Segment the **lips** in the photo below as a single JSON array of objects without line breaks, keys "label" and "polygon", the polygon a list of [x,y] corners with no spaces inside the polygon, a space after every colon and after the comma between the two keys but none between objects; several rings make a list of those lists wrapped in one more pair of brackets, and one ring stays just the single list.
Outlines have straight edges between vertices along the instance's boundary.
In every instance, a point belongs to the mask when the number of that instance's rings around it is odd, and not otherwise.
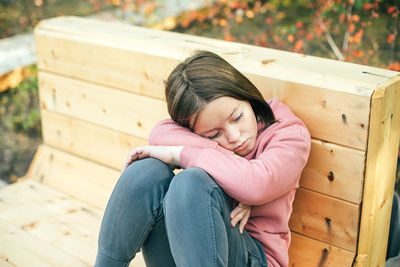
[{"label": "lips", "polygon": [[247,147],[248,141],[248,139],[247,139],[243,142],[241,142],[243,143],[234,149],[234,150],[236,153],[241,151],[242,150]]}]

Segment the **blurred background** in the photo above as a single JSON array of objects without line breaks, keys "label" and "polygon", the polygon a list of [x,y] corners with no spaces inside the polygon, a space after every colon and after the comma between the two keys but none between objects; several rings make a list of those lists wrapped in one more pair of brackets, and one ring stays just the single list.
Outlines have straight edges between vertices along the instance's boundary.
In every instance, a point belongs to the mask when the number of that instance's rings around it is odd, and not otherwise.
[{"label": "blurred background", "polygon": [[[0,187],[16,181],[25,174],[37,148],[41,141],[41,130],[37,83],[37,75],[34,41],[32,32],[34,28],[42,19],[58,16],[74,15],[119,22],[249,44],[361,64],[398,71],[400,71],[400,50],[399,25],[400,1],[395,0],[206,0],[191,1],[187,0],[54,0],[0,0]],[[398,166],[396,175],[396,190],[400,193],[400,170]],[[400,152],[397,159],[399,167]]]}]

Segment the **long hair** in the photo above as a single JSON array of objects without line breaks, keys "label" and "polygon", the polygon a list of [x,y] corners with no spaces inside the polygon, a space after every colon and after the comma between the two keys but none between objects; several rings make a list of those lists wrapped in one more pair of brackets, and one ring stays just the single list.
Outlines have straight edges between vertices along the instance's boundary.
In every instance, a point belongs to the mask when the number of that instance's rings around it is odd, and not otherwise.
[{"label": "long hair", "polygon": [[197,50],[194,54],[175,67],[166,81],[165,90],[168,111],[171,117],[176,123],[193,131],[198,115],[206,104],[219,97],[226,96],[241,100],[248,101],[251,105],[257,119],[263,121],[266,128],[275,122],[275,117],[272,110],[259,91],[246,77],[220,56],[208,51],[201,50]]}]

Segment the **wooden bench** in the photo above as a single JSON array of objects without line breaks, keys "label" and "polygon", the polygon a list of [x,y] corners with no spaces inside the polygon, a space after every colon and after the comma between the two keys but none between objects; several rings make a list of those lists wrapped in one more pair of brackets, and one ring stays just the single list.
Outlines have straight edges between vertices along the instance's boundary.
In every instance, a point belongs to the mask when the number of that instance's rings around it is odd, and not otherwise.
[{"label": "wooden bench", "polygon": [[[218,53],[240,70],[258,87],[266,99],[276,96],[285,103],[305,122],[313,138],[310,158],[301,178],[301,187],[297,192],[290,224],[292,239],[290,250],[290,266],[384,266],[394,184],[397,152],[400,134],[400,77],[397,72],[248,45],[138,27],[71,17],[61,17],[43,21],[35,28],[39,74],[40,101],[42,121],[43,143],[38,150],[25,179],[0,191],[0,266],[89,266],[93,264],[97,248],[97,238],[103,211],[119,174],[120,168],[127,154],[133,147],[147,144],[148,133],[158,121],[168,117],[164,95],[164,82],[171,70],[196,49],[205,49]],[[139,255],[130,266],[145,266]]]}]

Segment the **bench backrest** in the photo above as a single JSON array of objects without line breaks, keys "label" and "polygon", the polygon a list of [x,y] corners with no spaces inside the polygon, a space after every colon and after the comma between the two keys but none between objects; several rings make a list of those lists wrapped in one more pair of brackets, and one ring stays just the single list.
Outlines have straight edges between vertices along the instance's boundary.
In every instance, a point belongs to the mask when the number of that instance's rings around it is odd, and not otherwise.
[{"label": "bench backrest", "polygon": [[104,209],[119,173],[120,168],[127,154],[133,147],[146,144],[149,132],[158,121],[168,117],[164,95],[164,81],[173,68],[198,48],[218,53],[242,72],[258,87],[266,99],[276,96],[285,103],[305,122],[313,138],[310,158],[301,178],[301,186],[296,195],[290,226],[292,233],[292,243],[290,249],[290,266],[384,266],[400,130],[400,78],[397,72],[243,44],[113,23],[70,17],[61,17],[43,21],[35,29],[39,74],[40,101],[44,144],[37,154],[29,174],[40,181]]}]

